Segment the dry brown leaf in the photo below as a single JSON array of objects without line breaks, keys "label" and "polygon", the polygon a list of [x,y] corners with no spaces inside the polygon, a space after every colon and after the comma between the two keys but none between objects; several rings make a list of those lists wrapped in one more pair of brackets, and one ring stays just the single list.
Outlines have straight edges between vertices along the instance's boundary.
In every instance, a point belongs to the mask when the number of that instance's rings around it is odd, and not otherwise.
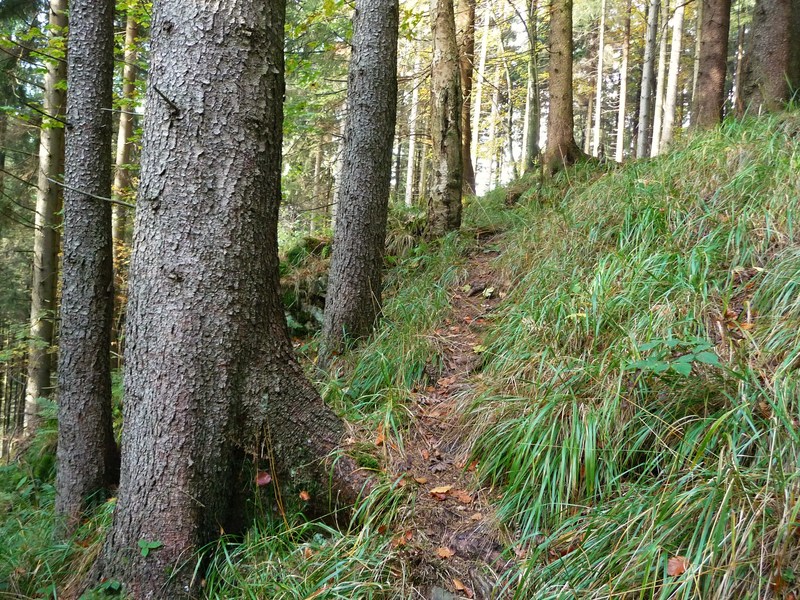
[{"label": "dry brown leaf", "polygon": [[455,552],[446,547],[441,547],[436,550],[436,555],[441,558],[446,559],[450,558],[455,555]]},{"label": "dry brown leaf", "polygon": [[308,547],[305,547],[303,552],[304,558],[304,559],[308,560],[312,558],[313,554],[312,550]]},{"label": "dry brown leaf", "polygon": [[444,485],[446,486],[439,486],[432,489],[430,491],[431,494],[447,494],[452,488],[452,486],[448,485]]},{"label": "dry brown leaf", "polygon": [[308,491],[304,490],[302,490],[299,494],[300,499],[306,502],[310,501],[311,497]]},{"label": "dry brown leaf", "polygon": [[669,558],[667,565],[667,574],[672,577],[682,575],[688,568],[690,563],[686,557],[682,556],[678,556]]},{"label": "dry brown leaf", "polygon": [[429,461],[429,455],[430,457],[428,450],[424,449],[422,449],[420,453],[422,458],[427,461],[428,459]]},{"label": "dry brown leaf", "polygon": [[425,477],[415,477],[414,479],[417,483],[422,485],[427,483],[428,481],[429,480]]},{"label": "dry brown leaf", "polygon": [[453,585],[456,591],[463,593],[467,598],[473,598],[473,594],[472,590],[465,585],[461,580],[455,578],[451,581],[453,581]]},{"label": "dry brown leaf", "polygon": [[475,513],[470,516],[470,519],[474,521],[480,521],[483,519],[483,515],[482,514],[478,512],[479,513]]},{"label": "dry brown leaf", "polygon": [[454,490],[449,493],[453,497],[459,502],[463,504],[470,504],[473,500],[471,495],[467,492],[463,490]]},{"label": "dry brown leaf", "polygon": [[383,444],[385,440],[385,437],[383,429],[383,424],[378,425],[377,434],[375,441],[375,445],[378,446],[384,445]]}]

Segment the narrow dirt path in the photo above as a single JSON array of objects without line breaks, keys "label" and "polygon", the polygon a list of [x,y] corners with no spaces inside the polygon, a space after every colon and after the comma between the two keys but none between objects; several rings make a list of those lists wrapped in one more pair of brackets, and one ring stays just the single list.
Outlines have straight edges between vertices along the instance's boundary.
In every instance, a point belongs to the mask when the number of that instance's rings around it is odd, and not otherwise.
[{"label": "narrow dirt path", "polygon": [[488,317],[500,302],[504,292],[492,270],[492,262],[498,255],[493,244],[496,233],[479,238],[478,249],[468,258],[466,283],[459,288],[450,290],[452,314],[445,327],[435,332],[442,368],[436,384],[418,392],[411,407],[412,420],[409,432],[404,438],[404,453],[390,464],[391,472],[397,475],[408,474],[419,487],[410,523],[394,540],[411,567],[412,581],[419,598],[437,600],[497,598],[496,583],[498,577],[510,564],[500,555],[509,542],[498,526],[490,501],[490,491],[479,488],[474,464],[468,464],[470,449],[462,444],[463,433],[457,408],[458,400],[473,393],[469,378],[482,366],[482,343]]}]

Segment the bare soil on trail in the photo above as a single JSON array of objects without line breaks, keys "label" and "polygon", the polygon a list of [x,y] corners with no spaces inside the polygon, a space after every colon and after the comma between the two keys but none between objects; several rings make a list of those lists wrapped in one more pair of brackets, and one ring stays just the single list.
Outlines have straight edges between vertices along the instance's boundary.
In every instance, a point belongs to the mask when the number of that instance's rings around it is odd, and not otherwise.
[{"label": "bare soil on trail", "polygon": [[492,262],[498,255],[492,243],[497,236],[493,233],[479,240],[478,248],[468,257],[466,282],[450,291],[452,313],[444,327],[435,331],[441,365],[433,385],[417,391],[410,406],[411,420],[409,431],[403,437],[403,451],[392,456],[388,471],[394,476],[406,476],[407,485],[418,485],[416,500],[410,517],[392,541],[408,564],[416,597],[434,600],[451,600],[457,598],[487,599],[504,597],[497,588],[497,580],[511,565],[506,549],[511,545],[510,535],[499,526],[491,504],[493,492],[480,486],[475,473],[475,464],[470,462],[470,448],[465,446],[463,424],[457,407],[474,394],[471,379],[481,368],[483,360],[483,340],[487,321],[505,294],[502,283],[493,272]]}]

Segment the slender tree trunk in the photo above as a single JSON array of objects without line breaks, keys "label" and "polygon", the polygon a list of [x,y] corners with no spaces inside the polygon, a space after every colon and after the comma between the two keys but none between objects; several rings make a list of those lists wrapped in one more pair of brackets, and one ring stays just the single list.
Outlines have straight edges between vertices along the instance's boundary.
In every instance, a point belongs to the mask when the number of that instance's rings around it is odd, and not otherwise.
[{"label": "slender tree trunk", "polygon": [[[313,204],[312,208],[318,205],[328,204],[323,191],[323,172],[324,150],[324,136],[321,136],[318,142],[314,156],[313,185],[312,199]],[[319,220],[316,210],[311,210],[309,214],[309,232],[311,236],[315,235],[317,225]]]},{"label": "slender tree trunk", "polygon": [[113,303],[111,204],[96,197],[108,198],[111,194],[111,164],[113,48],[114,0],[74,0],[70,5],[67,117],[70,127],[66,135],[64,213],[64,248],[59,361],[59,419],[56,512],[67,520],[66,530],[70,531],[76,525],[89,496],[101,492],[118,480],[118,453],[112,430],[110,360],[110,334]]},{"label": "slender tree trunk", "polygon": [[544,161],[546,171],[551,174],[581,158],[582,154],[574,139],[573,92],[572,69],[573,40],[572,35],[572,0],[551,0],[550,5],[550,108],[548,116],[548,138]]},{"label": "slender tree trunk", "polygon": [[324,368],[329,364],[331,357],[344,349],[346,341],[365,337],[371,332],[381,306],[381,291],[391,163],[391,147],[388,142],[395,128],[397,97],[397,50],[399,7],[398,0],[359,0],[356,6],[348,88],[348,117],[345,135],[342,200],[334,240],[323,326],[320,365]]},{"label": "slender tree trunk", "polygon": [[535,163],[539,157],[540,151],[539,143],[541,114],[540,91],[538,72],[538,0],[529,0],[528,7],[527,24],[529,61],[528,66],[528,75],[526,111],[525,162],[523,172],[527,172],[535,168]]},{"label": "slender tree trunk", "polygon": [[473,69],[475,45],[475,0],[458,0],[458,8],[455,16],[456,22],[456,33],[459,50],[459,58],[461,89],[463,98],[461,123],[462,133],[462,151],[464,194],[475,194],[475,173],[472,162],[471,129],[471,105],[473,78]]},{"label": "slender tree trunk", "polygon": [[599,156],[601,143],[601,127],[604,69],[605,28],[606,12],[606,0],[602,0],[601,5],[601,14],[599,30],[598,57],[596,81],[595,116],[593,132],[593,142],[592,155],[596,157]]},{"label": "slender tree trunk", "polygon": [[653,129],[650,150],[651,158],[659,155],[663,122],[664,94],[666,80],[667,66],[666,62],[668,25],[670,9],[669,8],[669,0],[663,0],[662,5],[662,15],[661,19],[658,64],[656,83],[655,103],[653,117]]},{"label": "slender tree trunk", "polygon": [[721,121],[725,96],[725,82],[727,66],[728,44],[730,22],[731,0],[702,0],[703,21],[701,28],[699,65],[696,90],[694,94],[693,125],[700,128],[714,127]]},{"label": "slender tree trunk", "polygon": [[658,18],[660,7],[660,0],[650,0],[644,52],[642,79],[640,94],[638,127],[636,151],[636,158],[642,158],[648,155],[648,136],[651,120],[650,109],[653,85],[655,49],[658,26]]},{"label": "slender tree trunk", "polygon": [[461,106],[460,76],[453,7],[453,0],[432,0],[431,13],[433,20],[433,58],[431,70],[431,92],[432,108],[430,125],[433,147],[431,188],[429,192],[427,237],[436,238],[460,227],[462,207],[461,198],[463,186],[461,128]]},{"label": "slender tree trunk", "polygon": [[409,157],[407,165],[406,173],[405,196],[404,200],[405,204],[409,208],[413,206],[414,177],[415,173],[416,143],[418,111],[419,99],[419,84],[416,79],[419,75],[420,67],[421,66],[419,54],[415,54],[414,70],[414,78],[412,82],[413,87],[408,125],[409,129]]},{"label": "slender tree trunk", "polygon": [[[734,114],[741,117],[744,113],[742,86],[742,74],[744,62],[744,49],[745,29],[744,25],[739,24],[738,28],[737,43],[737,48],[734,79],[733,84],[733,94]],[[739,6],[737,12],[741,11]]]},{"label": "slender tree trunk", "polygon": [[[94,578],[119,580],[133,599],[176,598],[200,592],[198,578],[192,579],[195,551],[224,531],[240,532],[243,502],[255,488],[245,455],[255,456],[286,489],[306,489],[316,507],[355,498],[350,482],[354,463],[345,457],[337,461],[331,478],[324,459],[340,442],[344,427],[303,376],[289,341],[278,285],[277,224],[280,194],[284,13],[283,1],[240,0],[224,6],[202,2],[189,11],[181,0],[161,0],[153,5],[150,68],[139,195],[134,232],[126,360],[122,472],[114,522],[93,573]],[[137,544],[157,540],[161,545],[143,557]]]},{"label": "slender tree trunk", "polygon": [[475,171],[478,172],[479,157],[478,146],[479,142],[480,122],[482,103],[482,95],[486,74],[486,63],[488,51],[489,38],[489,28],[491,16],[491,9],[487,6],[484,11],[484,17],[482,26],[481,43],[481,49],[477,73],[475,80],[475,100],[472,104],[471,145],[472,152],[475,156]]},{"label": "slender tree trunk", "polygon": [[587,101],[585,118],[584,122],[583,143],[583,152],[588,155],[591,154],[591,144],[592,124],[594,112],[594,94],[589,94]]},{"label": "slender tree trunk", "polygon": [[660,152],[664,153],[671,143],[673,138],[673,133],[676,111],[678,80],[682,42],[684,9],[685,5],[681,3],[676,7],[673,19],[673,34],[670,52],[669,72],[666,87],[664,106],[664,117],[663,130],[660,143]]},{"label": "slender tree trunk", "polygon": [[[38,416],[37,398],[49,396],[51,389],[51,347],[53,343],[56,297],[59,236],[58,227],[60,220],[58,216],[62,205],[62,192],[57,180],[62,176],[64,168],[64,128],[57,119],[63,121],[66,104],[65,89],[67,64],[60,59],[46,62],[45,86],[43,111],[56,119],[44,119],[40,133],[39,159],[34,239],[33,270],[31,293],[30,339],[25,404],[25,430],[29,433],[35,432]],[[51,0],[49,8],[50,35],[65,35],[67,26],[67,0]]]},{"label": "slender tree trunk", "polygon": [[693,59],[693,73],[691,95],[691,103],[694,105],[700,66],[700,58],[702,51],[702,47],[701,42],[703,34],[703,16],[705,0],[698,0],[696,9],[695,40]]},{"label": "slender tree trunk", "polygon": [[489,167],[488,180],[489,190],[493,189],[499,180],[499,161],[496,161],[497,147],[496,139],[497,135],[497,124],[499,119],[500,105],[500,67],[495,65],[492,82],[491,83],[493,91],[491,104],[490,119],[488,135],[488,142],[490,147],[489,156]]},{"label": "slender tree trunk", "polygon": [[619,103],[617,123],[615,158],[616,162],[622,162],[624,155],[624,138],[627,96],[628,74],[628,65],[630,46],[631,22],[631,12],[632,0],[627,0],[625,12],[624,31],[622,49],[622,57],[620,71],[620,80]]}]

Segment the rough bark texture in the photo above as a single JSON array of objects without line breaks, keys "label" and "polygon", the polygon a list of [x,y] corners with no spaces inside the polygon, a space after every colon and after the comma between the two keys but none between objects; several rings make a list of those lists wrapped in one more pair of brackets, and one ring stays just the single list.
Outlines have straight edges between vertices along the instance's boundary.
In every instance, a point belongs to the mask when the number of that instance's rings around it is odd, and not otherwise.
[{"label": "rough bark texture", "polygon": [[692,125],[701,128],[712,128],[721,121],[725,94],[725,82],[727,67],[731,4],[731,0],[702,0],[702,12],[703,18],[700,28],[699,59],[696,90],[695,90]]},{"label": "rough bark texture", "polygon": [[335,232],[326,303],[319,363],[324,369],[332,356],[342,351],[347,340],[354,340],[369,335],[380,310],[382,277],[392,153],[391,141],[395,130],[397,98],[397,46],[399,19],[399,4],[397,0],[358,0],[354,16],[352,49],[348,85],[348,108],[339,210]]},{"label": "rough bark texture", "polygon": [[111,203],[87,195],[108,198],[111,193],[111,165],[113,45],[114,0],[74,0],[70,5],[70,29],[68,41],[68,62],[67,127],[65,158],[64,237],[61,320],[59,347],[59,420],[56,512],[67,520],[67,532],[75,525],[88,496],[102,491],[118,479],[118,453],[112,430],[110,362],[110,333],[113,299],[111,226]]},{"label": "rough bark texture", "polygon": [[637,140],[636,151],[636,157],[641,158],[648,155],[649,132],[651,121],[651,114],[650,110],[654,76],[655,52],[658,24],[660,0],[650,0],[648,11],[648,22],[646,32],[640,96]]},{"label": "rough bark texture", "polygon": [[630,46],[631,24],[631,10],[632,0],[627,0],[624,19],[624,28],[622,50],[622,60],[620,70],[620,88],[616,138],[615,159],[618,162],[622,162],[624,155],[624,138],[627,100],[628,74],[628,66]]},{"label": "rough bark texture", "polygon": [[665,152],[672,140],[675,119],[677,99],[678,77],[682,44],[684,5],[680,3],[675,10],[673,18],[673,34],[670,51],[670,61],[665,93],[663,129],[660,144],[660,153]]},{"label": "rough bark texture", "polygon": [[[280,196],[284,7],[283,0],[232,0],[224,5],[164,0],[154,3],[141,180],[134,233],[127,334],[122,471],[114,522],[92,575],[120,580],[133,598],[178,598],[188,593],[198,548],[218,535],[221,527],[230,532],[243,525],[242,507],[253,488],[244,454],[254,455],[282,487],[308,489],[315,507],[354,500],[353,463],[345,457],[336,462],[331,478],[325,458],[340,442],[344,427],[303,376],[288,338],[279,288],[277,248],[277,224]],[[136,544],[140,541],[159,541],[164,545],[143,557]]]},{"label": "rough bark texture", "polygon": [[[64,172],[64,127],[58,121],[46,119],[40,132],[39,159],[33,255],[33,266],[31,296],[30,338],[27,381],[25,399],[25,430],[29,433],[35,431],[38,413],[37,398],[49,396],[51,391],[51,347],[53,342],[56,305],[57,259],[59,240],[58,226],[60,219],[58,215],[62,205],[62,191],[57,182]],[[66,62],[55,60],[47,62],[43,109],[45,113],[63,121],[66,104],[64,85],[66,78]],[[67,0],[52,0],[49,7],[50,35],[65,35],[67,24]]]},{"label": "rough bark texture", "polygon": [[463,101],[461,126],[462,132],[462,152],[464,193],[475,194],[475,172],[472,161],[471,130],[471,106],[475,41],[475,0],[458,0],[458,7],[455,14],[457,40],[458,44],[461,88]]},{"label": "rough bark texture", "polygon": [[574,139],[573,93],[572,70],[573,61],[572,16],[573,0],[551,0],[550,7],[550,108],[548,116],[548,134],[544,162],[546,171],[551,174],[578,160],[582,155]]},{"label": "rough bark texture", "polygon": [[800,17],[800,0],[757,0],[754,9],[749,49],[745,54],[744,75],[742,85],[743,109],[757,114],[763,110],[775,111],[783,107],[800,85]]},{"label": "rough bark texture", "polygon": [[428,219],[426,234],[429,238],[436,238],[459,228],[461,223],[463,174],[461,131],[461,97],[459,59],[455,30],[453,0],[432,0],[431,13],[433,20],[433,57],[431,69],[431,113],[432,163],[427,215]]}]

